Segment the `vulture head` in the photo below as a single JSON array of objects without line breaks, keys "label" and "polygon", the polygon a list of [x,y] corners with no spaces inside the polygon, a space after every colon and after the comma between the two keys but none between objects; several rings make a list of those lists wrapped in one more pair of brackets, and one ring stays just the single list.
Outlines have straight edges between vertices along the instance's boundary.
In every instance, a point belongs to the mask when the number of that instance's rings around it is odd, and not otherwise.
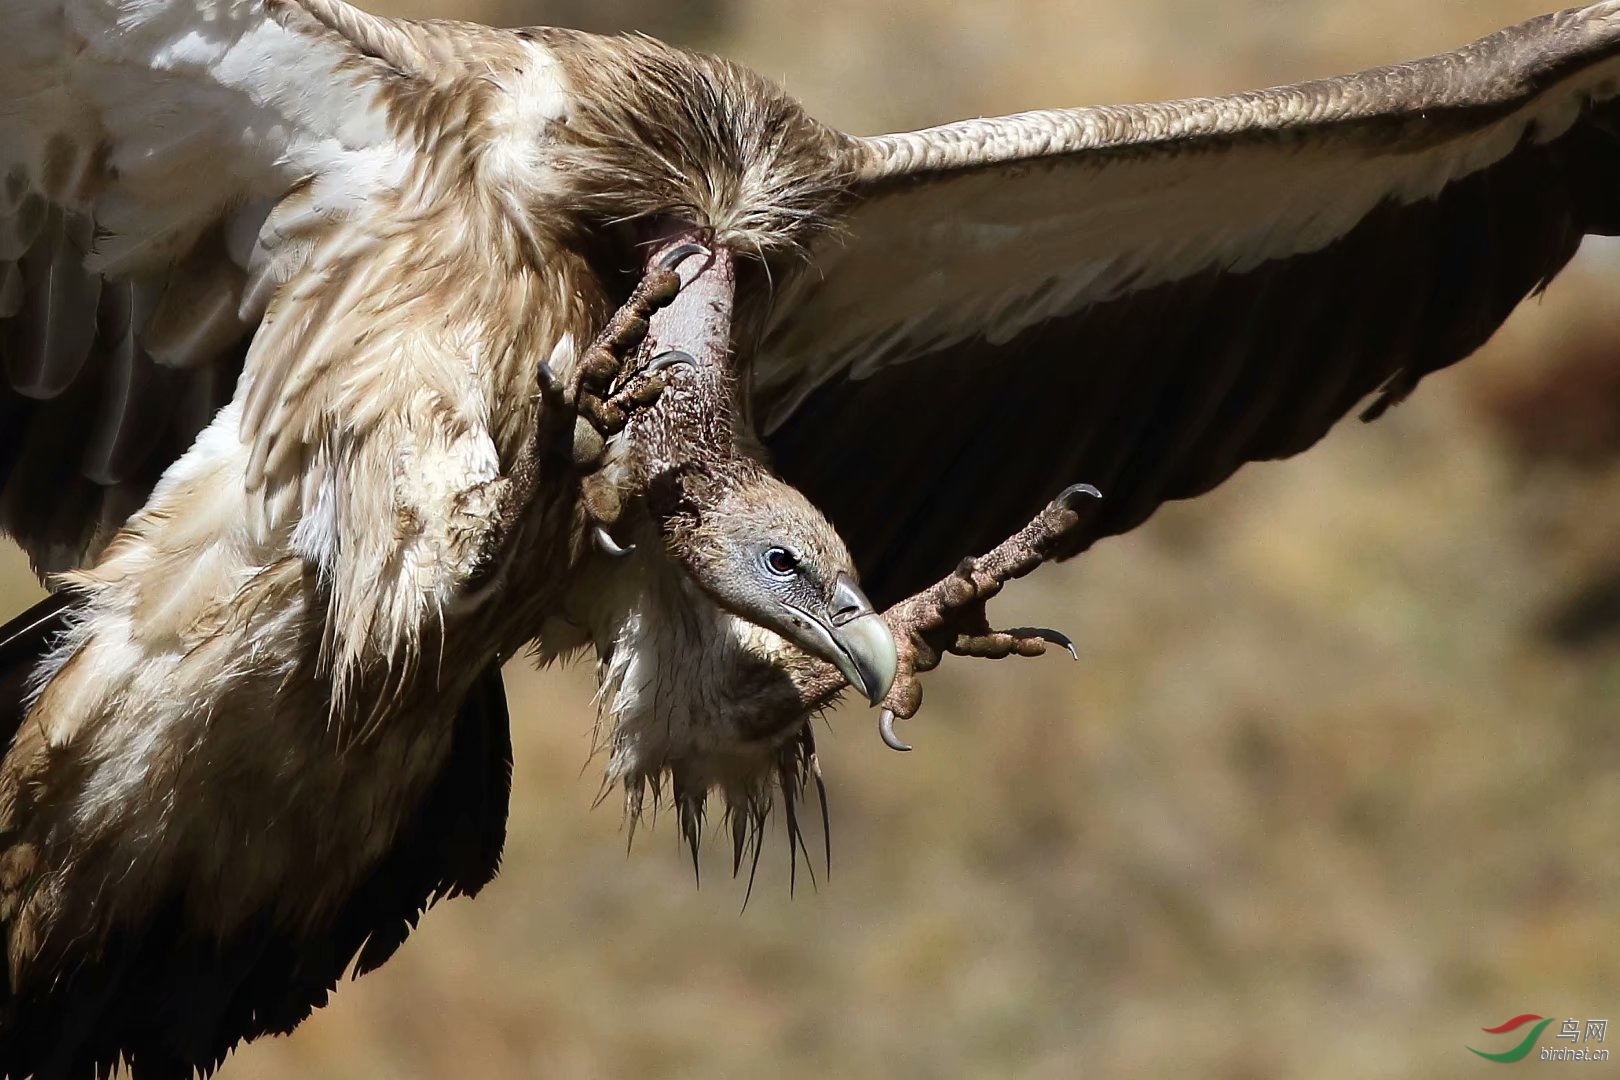
[{"label": "vulture head", "polygon": [[716,796],[729,827],[736,861],[752,850],[756,859],[771,810],[784,810],[795,843],[799,843],[796,803],[816,773],[814,732],[806,719],[847,687],[875,705],[883,701],[898,676],[899,654],[895,633],[860,588],[854,561],[832,524],[803,495],[749,458],[694,466],[655,475],[644,498],[627,510],[620,529],[636,539],[626,551],[598,555],[576,594],[599,659],[602,687],[599,698],[607,759],[605,787],[622,786],[631,822],[641,817],[647,801],[673,800],[684,837],[696,856],[709,799]]},{"label": "vulture head", "polygon": [[[684,498],[660,516],[669,552],[703,593],[721,610],[779,638],[782,643],[833,665],[857,692],[874,705],[884,700],[896,676],[897,653],[893,635],[858,585],[855,562],[831,524],[801,493],[757,466],[740,477],[683,484]],[[759,646],[760,661],[795,665],[792,648]]]}]

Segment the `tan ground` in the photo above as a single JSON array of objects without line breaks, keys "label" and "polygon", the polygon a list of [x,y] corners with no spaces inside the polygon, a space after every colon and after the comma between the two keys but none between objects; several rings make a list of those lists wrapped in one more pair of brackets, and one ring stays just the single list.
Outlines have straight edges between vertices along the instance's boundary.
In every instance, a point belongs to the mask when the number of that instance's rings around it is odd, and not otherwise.
[{"label": "tan ground", "polygon": [[[864,709],[834,715],[822,743],[833,799],[834,878],[790,899],[780,843],[767,857],[749,909],[716,844],[699,890],[666,822],[627,854],[615,808],[591,810],[599,764],[587,761],[590,673],[510,671],[518,761],[506,871],[479,901],[446,904],[384,970],[350,986],[293,1037],[252,1045],[224,1069],[225,1077],[1258,1077],[1467,1077],[1496,1068],[1463,1049],[1484,1027],[1525,1011],[1583,1019],[1619,1015],[1620,602],[1576,620],[1569,603],[1620,574],[1620,261],[1592,252],[1468,367],[1431,383],[1378,427],[1347,426],[1302,461],[1250,469],[1227,488],[1009,592],[1001,617],[1073,630],[1083,662],[951,663],[933,680],[909,757],[883,751]],[[1537,11],[1534,0],[1032,0],[997,5],[936,0],[707,0],[703,3],[396,0],[397,12],[641,27],[736,56],[783,80],[823,117],[861,132],[1034,106],[1218,91],[1357,67],[1442,48]],[[20,566],[0,579],[5,611],[21,607],[30,590]]]}]

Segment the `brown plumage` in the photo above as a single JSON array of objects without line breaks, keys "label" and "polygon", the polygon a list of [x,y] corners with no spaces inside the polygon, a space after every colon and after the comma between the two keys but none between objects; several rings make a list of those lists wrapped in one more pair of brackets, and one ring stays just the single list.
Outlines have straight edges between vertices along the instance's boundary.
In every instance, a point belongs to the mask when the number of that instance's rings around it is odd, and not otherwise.
[{"label": "brown plumage", "polygon": [[298,1024],[356,957],[362,972],[385,960],[432,900],[481,888],[498,862],[510,763],[497,666],[533,643],[548,660],[591,647],[600,663],[606,772],[634,819],[649,798],[671,798],[694,851],[710,801],[728,820],[738,864],[758,849],[766,817],[819,780],[807,718],[851,684],[883,709],[884,739],[921,701],[917,678],[945,655],[1038,655],[1061,634],[991,629],[984,605],[1007,581],[1220,482],[1244,462],[1302,451],[1369,394],[1376,413],[1470,351],[1567,261],[1584,235],[1617,231],[1620,5],[1612,1],[1530,22],[1448,55],[1355,76],[1217,99],[1041,112],[862,140],[829,129],[746,69],[647,40],[377,19],[335,0],[6,0],[0,26],[0,518],[57,592],[0,634],[0,1075],[84,1076],[126,1059],[141,1078],[210,1070],[237,1041]]}]

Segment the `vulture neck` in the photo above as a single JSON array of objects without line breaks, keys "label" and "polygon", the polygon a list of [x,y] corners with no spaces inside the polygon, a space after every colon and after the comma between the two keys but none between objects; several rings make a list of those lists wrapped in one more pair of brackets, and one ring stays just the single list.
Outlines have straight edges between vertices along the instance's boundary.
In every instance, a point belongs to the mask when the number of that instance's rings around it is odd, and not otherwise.
[{"label": "vulture neck", "polygon": [[694,524],[718,509],[724,495],[767,474],[761,452],[741,424],[740,383],[731,365],[731,343],[735,272],[730,253],[721,248],[683,287],[680,297],[650,320],[649,351],[678,347],[694,360],[649,408],[636,412],[610,451],[605,473],[636,505],[621,524],[635,548],[628,557],[613,557],[587,547],[586,570],[570,597],[570,621],[584,627],[597,649],[601,684],[598,699],[609,757],[607,780],[625,785],[635,813],[643,790],[659,791],[666,771],[677,796],[697,801],[717,787],[732,806],[759,804],[762,785],[774,780],[784,747],[797,744],[806,716],[792,674],[811,660],[782,637],[723,608],[697,584],[683,556]]}]

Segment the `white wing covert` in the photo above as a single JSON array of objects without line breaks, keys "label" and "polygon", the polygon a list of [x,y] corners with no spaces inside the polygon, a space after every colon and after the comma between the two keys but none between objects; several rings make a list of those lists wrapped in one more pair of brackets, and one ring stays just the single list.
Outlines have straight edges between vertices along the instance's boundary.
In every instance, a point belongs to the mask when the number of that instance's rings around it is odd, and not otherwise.
[{"label": "white wing covert", "polygon": [[183,452],[233,391],[246,347],[273,289],[292,275],[323,234],[360,210],[369,193],[395,183],[405,162],[378,97],[381,65],[318,16],[356,36],[400,34],[388,24],[327,3],[247,0],[8,0],[0,19],[0,527],[23,544],[42,573],[81,566],[143,501],[163,469]]}]

